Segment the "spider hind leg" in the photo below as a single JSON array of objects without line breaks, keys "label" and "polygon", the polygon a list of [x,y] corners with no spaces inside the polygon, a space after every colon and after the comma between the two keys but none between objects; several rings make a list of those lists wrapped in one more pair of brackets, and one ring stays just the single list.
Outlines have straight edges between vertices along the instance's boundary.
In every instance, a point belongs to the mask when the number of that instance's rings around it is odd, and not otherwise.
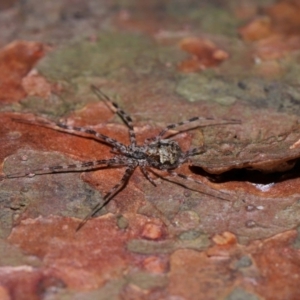
[{"label": "spider hind leg", "polygon": [[87,221],[91,218],[102,208],[117,194],[125,187],[129,179],[133,173],[136,167],[136,165],[131,165],[126,168],[126,169],[124,174],[119,183],[109,190],[109,192],[104,196],[103,201],[97,204],[91,211],[79,224],[76,230],[77,231],[81,229]]},{"label": "spider hind leg", "polygon": [[172,176],[181,178],[187,181],[193,182],[205,187],[204,191],[196,190],[197,192],[203,194],[214,197],[223,201],[231,202],[232,200],[232,196],[226,193],[215,189],[208,186],[204,183],[189,176],[187,176],[183,174],[172,171],[169,171],[169,174]]}]

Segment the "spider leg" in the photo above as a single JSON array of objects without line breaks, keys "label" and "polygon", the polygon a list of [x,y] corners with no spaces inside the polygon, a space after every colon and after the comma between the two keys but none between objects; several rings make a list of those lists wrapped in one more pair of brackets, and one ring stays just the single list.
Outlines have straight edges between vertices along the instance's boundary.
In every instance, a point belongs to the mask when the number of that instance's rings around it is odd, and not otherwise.
[{"label": "spider leg", "polygon": [[81,162],[83,163],[67,164],[59,165],[46,167],[29,171],[24,173],[20,173],[8,174],[3,177],[9,179],[13,178],[28,177],[33,177],[36,175],[48,174],[57,173],[71,172],[78,171],[82,171],[91,170],[96,168],[102,165],[106,165],[107,167],[120,165],[120,166],[124,165],[124,161],[117,158],[113,158],[111,159],[97,160],[91,161]]},{"label": "spider leg", "polygon": [[118,114],[120,118],[124,121],[129,130],[129,134],[131,146],[135,147],[136,145],[136,138],[134,130],[132,118],[124,111],[114,102],[106,95],[99,89],[95,86],[91,84],[91,88],[93,91],[98,97],[101,100],[114,112]]},{"label": "spider leg", "polygon": [[121,151],[122,152],[126,152],[126,146],[114,139],[100,133],[99,133],[92,129],[76,126],[74,126],[68,125],[62,122],[54,122],[47,120],[34,120],[34,121],[18,119],[12,119],[20,123],[24,123],[26,124],[42,126],[48,128],[64,132],[67,132],[71,134],[76,134],[76,132],[79,132],[83,134],[87,134],[92,136],[94,138],[108,144],[109,145]]},{"label": "spider leg", "polygon": [[[159,140],[171,129],[197,121],[216,121],[216,123],[209,124],[203,125],[199,125],[195,127],[198,127],[203,127],[221,125],[236,124],[240,124],[241,122],[240,120],[230,119],[216,120],[213,118],[195,117],[190,118],[190,119],[176,123],[170,124],[165,127],[157,136],[149,140]],[[196,128],[194,127],[190,129]]]},{"label": "spider leg", "polygon": [[229,202],[232,200],[228,198],[230,197],[230,195],[226,193],[219,191],[209,187],[202,182],[198,180],[192,178],[183,174],[172,171],[168,171],[169,174],[173,176],[177,176],[177,177],[185,179],[185,180],[193,182],[202,185],[203,187],[204,185],[206,190],[209,190],[209,192],[200,191],[196,190],[197,192],[211,196],[213,196],[221,200],[224,200]]},{"label": "spider leg", "polygon": [[155,186],[155,187],[157,186],[154,180],[150,175],[150,174],[147,169],[143,166],[140,166],[140,168],[143,174],[149,182]]},{"label": "spider leg", "polygon": [[92,129],[76,126],[71,126],[64,123],[55,123],[56,126],[60,128],[64,129],[69,132],[72,133],[75,131],[90,135],[91,135],[100,140],[103,141],[108,144],[121,151],[122,152],[126,151],[126,146],[114,139],[100,133],[99,133]]},{"label": "spider leg", "polygon": [[205,147],[203,146],[199,146],[201,147],[196,147],[191,149],[187,151],[183,154],[183,159],[182,163],[186,161],[188,158],[196,155],[201,154],[205,152]]},{"label": "spider leg", "polygon": [[106,205],[117,193],[121,191],[122,188],[124,188],[129,179],[133,173],[137,165],[133,163],[133,165],[128,166],[123,176],[118,184],[117,184],[112,188],[110,190],[104,197],[102,202],[97,204],[87,216],[81,221],[76,230],[76,231],[80,230],[85,223],[98,211]]},{"label": "spider leg", "polygon": [[[232,196],[228,194],[214,189],[209,187],[205,184],[188,176],[168,170],[169,176],[165,177],[160,174],[156,173],[153,169],[150,169],[151,173],[155,174],[157,176],[162,179],[181,186],[190,190],[195,191],[202,194],[215,197],[221,200],[230,202],[232,200]],[[185,180],[193,182],[205,187],[206,190],[210,190],[208,192],[190,187],[180,182],[174,181],[170,179],[171,175],[173,177],[177,177],[185,179]]]}]

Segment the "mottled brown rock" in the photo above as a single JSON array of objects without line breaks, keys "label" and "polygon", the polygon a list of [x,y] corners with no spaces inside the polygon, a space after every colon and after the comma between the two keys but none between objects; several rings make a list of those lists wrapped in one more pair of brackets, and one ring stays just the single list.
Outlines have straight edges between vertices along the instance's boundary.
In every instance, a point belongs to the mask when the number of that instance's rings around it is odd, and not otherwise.
[{"label": "mottled brown rock", "polygon": [[187,299],[214,299],[219,298],[224,299],[237,287],[241,288],[245,293],[250,294],[257,297],[261,296],[267,299],[297,299],[300,294],[297,288],[299,273],[299,260],[300,250],[292,248],[292,243],[295,238],[295,231],[291,231],[274,236],[268,240],[256,241],[246,246],[242,246],[237,243],[233,243],[230,245],[216,245],[203,252],[185,249],[176,251],[171,257],[170,262],[170,272],[169,293]]},{"label": "mottled brown rock", "polygon": [[26,92],[22,86],[22,80],[45,53],[44,46],[42,43],[35,42],[19,41],[15,41],[0,50],[0,63],[1,67],[0,78],[1,83],[0,98],[0,102],[4,102],[8,103],[15,102],[20,100],[26,96]]}]

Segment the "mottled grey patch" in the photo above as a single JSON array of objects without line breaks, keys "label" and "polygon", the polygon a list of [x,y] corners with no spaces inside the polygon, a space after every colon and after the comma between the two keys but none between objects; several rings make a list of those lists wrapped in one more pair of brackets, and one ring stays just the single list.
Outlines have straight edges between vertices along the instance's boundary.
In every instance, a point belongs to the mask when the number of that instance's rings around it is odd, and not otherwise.
[{"label": "mottled grey patch", "polygon": [[277,111],[299,115],[300,113],[300,87],[295,85],[293,86],[287,84],[283,82],[275,81],[270,81],[254,78],[249,78],[238,81],[232,78],[222,78],[210,77],[205,74],[188,74],[190,75],[181,76],[177,83],[176,92],[191,102],[200,101],[215,102],[226,106],[230,106],[237,100],[246,102],[251,106],[257,108],[272,108]]},{"label": "mottled grey patch", "polygon": [[236,288],[224,299],[229,300],[258,300],[261,298],[249,292],[244,290],[244,289],[237,287],[239,288]]},{"label": "mottled grey patch", "polygon": [[[67,172],[65,173],[47,174],[36,176],[30,178],[26,177],[6,179],[0,182],[0,231],[1,237],[5,237],[10,231],[14,222],[26,211],[26,216],[34,218],[40,215],[46,216],[51,214],[58,215],[82,218],[102,198],[100,193],[82,180],[79,173],[71,173]],[[41,152],[29,150],[21,150],[6,159],[4,165],[4,173],[16,172],[21,172],[27,169],[35,168],[46,164],[71,163],[71,162],[76,164],[74,160],[69,159],[59,153],[51,152]],[[23,162],[21,158],[26,154],[27,160]]]},{"label": "mottled grey patch", "polygon": [[129,224],[128,219],[123,216],[119,216],[117,219],[117,224],[120,229],[125,229],[127,228]]},{"label": "mottled grey patch", "polygon": [[201,231],[191,230],[184,232],[180,234],[179,239],[184,240],[192,240],[197,238],[202,234],[204,234]]},{"label": "mottled grey patch", "polygon": [[210,242],[207,235],[202,234],[198,237],[193,239],[188,239],[184,240],[176,239],[160,241],[152,241],[141,239],[134,239],[129,241],[126,246],[129,251],[136,253],[145,254],[166,253],[170,253],[178,249],[182,249],[187,248],[198,250],[203,250],[209,247]]},{"label": "mottled grey patch", "polygon": [[235,268],[237,268],[237,269],[250,267],[252,265],[252,261],[250,257],[248,256],[244,256],[240,258],[235,264]]}]

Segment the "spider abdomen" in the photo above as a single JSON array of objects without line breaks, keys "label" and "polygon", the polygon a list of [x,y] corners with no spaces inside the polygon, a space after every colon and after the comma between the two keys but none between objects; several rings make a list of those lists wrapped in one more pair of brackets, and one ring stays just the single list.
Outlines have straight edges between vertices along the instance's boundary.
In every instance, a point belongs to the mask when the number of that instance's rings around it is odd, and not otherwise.
[{"label": "spider abdomen", "polygon": [[148,156],[148,163],[154,167],[161,169],[171,169],[175,168],[179,165],[180,161],[180,157],[182,156],[182,151],[180,147],[177,142],[168,140],[160,140],[160,141],[149,144],[147,148],[148,148],[146,152]]}]

